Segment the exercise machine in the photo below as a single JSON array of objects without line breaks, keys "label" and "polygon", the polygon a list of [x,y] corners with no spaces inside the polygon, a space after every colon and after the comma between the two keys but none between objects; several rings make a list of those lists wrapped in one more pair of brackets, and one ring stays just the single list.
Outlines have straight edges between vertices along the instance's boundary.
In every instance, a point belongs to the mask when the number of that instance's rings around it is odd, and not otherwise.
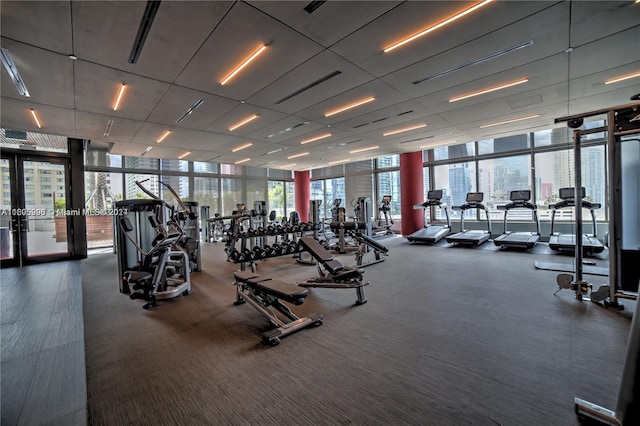
[{"label": "exercise machine", "polygon": [[235,271],[234,276],[237,291],[235,305],[239,305],[247,302],[269,320],[276,328],[262,334],[263,343],[270,346],[279,345],[281,338],[294,332],[310,326],[318,326],[322,324],[323,316],[315,314],[305,317],[297,317],[283,301],[295,305],[301,305],[308,294],[308,290],[297,285],[244,271]]},{"label": "exercise machine", "polygon": [[[638,198],[637,184],[639,175],[640,151],[636,143],[640,139],[629,137],[640,134],[640,103],[636,102],[631,104],[594,111],[583,114],[556,119],[555,122],[566,122],[573,131],[575,174],[576,204],[581,205],[581,174],[581,137],[585,134],[607,131],[610,199],[609,208],[609,285],[602,286],[609,289],[608,300],[603,300],[604,306],[620,309],[624,308],[617,300],[621,298],[638,298],[623,291],[633,286],[637,293],[639,280],[637,263],[640,258],[639,239],[640,219],[637,214]],[[574,411],[578,419],[585,424],[614,425],[634,425],[640,423],[640,303],[637,303],[630,330],[625,360],[615,409],[611,410],[577,397],[574,398]],[[583,261],[582,238],[576,240],[575,257],[575,278],[569,274],[560,274],[557,279],[560,288],[560,281],[575,291],[577,300],[583,300],[583,291],[589,289],[583,278]],[[606,115],[606,125],[598,128],[579,130],[585,117]],[[582,209],[576,209],[576,235],[582,235]],[[625,273],[622,262],[625,249],[633,261],[628,264],[629,271]],[[639,101],[640,94],[631,97],[631,101]],[[623,233],[623,227],[628,231]]]},{"label": "exercise machine", "polygon": [[[372,228],[372,233],[377,236],[388,235],[392,235],[391,226],[395,223],[390,215],[392,195],[384,195],[378,205],[378,216],[376,226]],[[382,218],[382,217],[384,217],[384,222]]]},{"label": "exercise machine", "polygon": [[[349,231],[349,235],[358,243],[358,249],[355,254],[356,262],[356,267],[364,267],[378,263],[380,263],[386,259],[381,256],[388,256],[388,248],[371,237],[357,231]],[[364,256],[368,254],[373,252],[374,258],[366,261],[364,260]]]},{"label": "exercise machine", "polygon": [[[446,237],[446,242],[462,245],[475,247],[480,245],[489,240],[491,236],[491,223],[489,213],[486,207],[482,204],[483,198],[483,192],[471,192],[466,194],[466,203],[458,207],[454,205],[453,210],[461,210],[461,231],[455,234]],[[465,211],[474,209],[485,212],[485,216],[487,225],[487,230],[466,230],[464,227],[464,221]]]},{"label": "exercise machine", "polygon": [[[425,227],[416,231],[407,237],[408,241],[412,243],[417,242],[421,242],[431,244],[435,244],[451,232],[451,221],[447,205],[441,201],[443,192],[442,190],[430,190],[427,195],[427,201],[421,204],[417,204],[413,206],[413,209],[424,209],[424,217]],[[437,207],[444,212],[446,219],[446,224],[440,225],[436,225],[427,221],[427,210],[432,207]]]},{"label": "exercise machine", "polygon": [[330,253],[316,240],[310,237],[304,237],[299,239],[299,244],[316,259],[318,268],[319,276],[296,284],[302,287],[323,288],[355,288],[357,296],[356,305],[361,305],[367,302],[364,292],[364,287],[370,283],[363,281],[364,269],[346,267]]},{"label": "exercise machine", "polygon": [[[513,248],[530,249],[536,245],[540,238],[540,224],[537,212],[537,206],[530,202],[531,194],[531,190],[510,191],[510,203],[504,205],[498,206],[498,209],[504,210],[504,233],[494,239],[494,245],[507,248]],[[519,232],[509,231],[507,227],[507,217],[509,212],[516,209],[525,209],[531,211],[536,227],[536,232]]]},{"label": "exercise machine", "polygon": [[[573,187],[568,187],[559,189],[559,196],[561,200],[557,203],[548,206],[552,210],[551,221],[551,228],[549,240],[549,247],[554,250],[560,253],[568,252],[573,253],[576,249],[576,234],[554,232],[555,217],[558,210],[565,208],[575,208],[576,216],[576,223],[578,220],[578,211],[581,212],[581,208],[585,208],[590,211],[592,220],[593,234],[589,234],[583,233],[581,238],[582,244],[581,244],[585,254],[590,255],[601,253],[604,249],[604,245],[597,237],[597,226],[595,210],[601,207],[599,203],[592,203],[583,199],[585,196],[585,188],[581,186],[580,197],[580,202],[576,201],[576,193]],[[580,220],[582,223],[582,214],[580,214]]]},{"label": "exercise machine", "polygon": [[134,228],[130,220],[126,215],[119,219],[120,226],[129,240],[139,251],[143,256],[143,260],[137,269],[124,271],[122,278],[123,287],[130,292],[130,299],[142,299],[146,301],[142,308],[147,309],[156,306],[157,300],[163,300],[191,294],[190,263],[187,251],[175,249],[176,245],[185,234],[176,222],[170,221],[170,230],[165,229],[155,216],[147,216],[153,229],[157,231],[157,235],[152,244],[152,248],[148,251],[144,251],[129,234]]}]

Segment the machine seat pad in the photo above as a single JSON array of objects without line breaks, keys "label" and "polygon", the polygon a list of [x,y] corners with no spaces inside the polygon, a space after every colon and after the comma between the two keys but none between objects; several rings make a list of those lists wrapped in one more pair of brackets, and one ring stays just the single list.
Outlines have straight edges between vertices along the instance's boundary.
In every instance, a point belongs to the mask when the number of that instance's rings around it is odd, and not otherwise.
[{"label": "machine seat pad", "polygon": [[234,274],[234,279],[238,282],[242,282],[246,284],[247,280],[260,277],[258,274],[248,271],[235,271]]},{"label": "machine seat pad", "polygon": [[356,268],[344,268],[336,274],[333,274],[333,279],[337,281],[344,280],[361,279],[364,273],[364,269],[360,268],[356,269]]},{"label": "machine seat pad", "polygon": [[123,274],[127,277],[127,281],[130,283],[135,284],[145,281],[151,280],[153,275],[149,272],[141,271],[127,271]]},{"label": "machine seat pad", "polygon": [[304,237],[300,238],[299,242],[304,248],[307,251],[317,260],[322,263],[324,263],[333,260],[333,255],[326,250],[318,241],[311,237]]},{"label": "machine seat pad", "polygon": [[288,302],[298,305],[302,304],[305,298],[308,294],[308,290],[295,284],[273,279],[260,277],[249,279],[246,282],[248,286],[257,291],[263,292]]}]

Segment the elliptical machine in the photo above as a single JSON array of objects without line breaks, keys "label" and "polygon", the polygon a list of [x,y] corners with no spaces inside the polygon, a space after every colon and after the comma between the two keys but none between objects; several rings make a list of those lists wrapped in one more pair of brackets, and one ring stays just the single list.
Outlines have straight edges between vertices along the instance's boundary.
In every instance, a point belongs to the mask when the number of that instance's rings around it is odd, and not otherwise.
[{"label": "elliptical machine", "polygon": [[190,263],[188,253],[183,250],[177,250],[173,248],[184,236],[184,232],[175,220],[169,221],[170,230],[165,229],[155,216],[148,216],[150,224],[158,234],[152,243],[152,248],[148,251],[144,251],[129,234],[134,228],[129,218],[125,216],[120,218],[120,225],[126,237],[144,257],[137,270],[125,271],[122,276],[123,286],[129,290],[131,299],[142,299],[146,301],[142,308],[147,309],[156,306],[157,300],[171,299],[183,295],[188,295],[192,293],[190,277]]}]

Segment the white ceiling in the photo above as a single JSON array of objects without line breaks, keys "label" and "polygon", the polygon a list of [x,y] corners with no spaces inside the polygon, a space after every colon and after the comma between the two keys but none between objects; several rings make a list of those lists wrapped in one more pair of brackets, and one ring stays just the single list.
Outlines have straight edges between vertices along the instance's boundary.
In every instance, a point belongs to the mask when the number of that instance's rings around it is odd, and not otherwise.
[{"label": "white ceiling", "polygon": [[[161,2],[137,64],[127,63],[147,2],[143,1],[115,2],[87,1],[1,1],[1,45],[10,52],[32,96],[20,96],[5,70],[1,72],[1,127],[88,139],[116,154],[139,155],[151,145],[150,157],[175,158],[189,151],[188,160],[232,163],[250,157],[246,165],[275,168],[302,169],[321,167],[338,160],[356,161],[392,153],[413,152],[427,147],[497,137],[553,127],[554,118],[627,103],[630,97],[640,92],[640,77],[606,85],[605,80],[640,71],[640,4],[628,1],[495,1],[455,21],[390,52],[382,52],[386,46],[440,22],[479,1],[327,1],[310,14],[303,9],[310,1]],[[218,82],[263,43],[268,48],[224,86]],[[417,84],[413,82],[477,61],[531,40],[534,44]],[[448,99],[525,78],[526,83],[452,103]],[[324,113],[371,96],[373,101],[327,118]],[[336,71],[337,75],[285,101],[277,101]],[[537,118],[486,128],[479,126],[537,114]],[[178,125],[175,121],[201,98],[205,102]],[[121,83],[127,87],[119,110],[112,110]],[[256,113],[258,118],[231,132],[228,127]],[[386,137],[382,133],[421,124],[427,126]],[[44,127],[38,130],[28,111],[36,110]],[[332,136],[302,145],[301,141],[328,133]],[[380,148],[353,154],[349,151],[373,146]],[[103,137],[108,120],[114,120],[108,137]],[[172,132],[161,144],[154,142],[168,130]],[[253,146],[234,153],[233,149],[248,142]],[[309,155],[291,160],[286,157],[305,152]]]}]

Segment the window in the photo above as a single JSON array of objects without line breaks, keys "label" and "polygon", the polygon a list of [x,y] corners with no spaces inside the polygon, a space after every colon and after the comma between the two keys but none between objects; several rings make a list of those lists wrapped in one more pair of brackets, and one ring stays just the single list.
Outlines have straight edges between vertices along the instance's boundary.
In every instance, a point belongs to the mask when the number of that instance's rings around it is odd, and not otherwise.
[{"label": "window", "polygon": [[376,168],[381,169],[379,168],[399,167],[400,164],[399,155],[395,154],[397,155],[393,155],[381,157],[376,159]]},{"label": "window", "polygon": [[447,160],[447,159],[464,158],[474,156],[475,153],[474,144],[472,141],[467,143],[449,146],[437,147],[433,149],[434,161]]},{"label": "window", "polygon": [[121,167],[122,163],[122,157],[118,155],[113,155],[108,153],[106,149],[100,149],[93,147],[89,146],[86,153],[85,165],[89,166],[108,167]]},{"label": "window", "polygon": [[512,136],[478,141],[478,155],[497,153],[521,150],[530,148],[529,134],[521,134]]},{"label": "window", "polygon": [[378,172],[376,176],[377,182],[377,194],[380,199],[385,195],[391,195],[392,198],[390,206],[390,214],[392,218],[401,218],[401,207],[400,184],[400,171],[390,171],[388,172]]},{"label": "window", "polygon": [[[504,211],[498,209],[498,206],[506,204],[510,202],[510,191],[530,189],[531,176],[530,157],[529,155],[516,156],[484,160],[478,161],[478,171],[479,191],[484,193],[484,199],[483,204],[489,209],[491,220],[502,220],[504,217]],[[532,212],[521,208],[510,213],[510,218],[515,219],[528,220],[532,220]]]},{"label": "window", "polygon": [[[123,176],[121,173],[109,172],[97,172],[87,171],[85,174],[85,206],[91,211],[98,212],[102,212],[113,207],[114,202],[120,200],[124,199],[123,192]],[[59,186],[58,189],[63,189],[63,186]]]},{"label": "window", "polygon": [[[572,149],[535,154],[536,176],[536,185],[537,203],[541,219],[550,220],[551,213],[548,206],[559,201],[558,194],[560,188],[571,187],[575,186],[574,177],[574,153]],[[582,167],[582,185],[585,189],[585,199],[594,203],[600,203],[602,208],[595,210],[597,220],[605,220],[605,190],[606,182],[604,145],[597,146],[583,147],[581,151]],[[564,209],[556,214],[556,220],[574,220],[573,209]],[[585,221],[590,219],[583,215]]]},{"label": "window", "polygon": [[209,206],[210,210],[210,216],[213,217],[215,213],[220,213],[220,197],[218,185],[219,185],[219,178],[195,177],[194,180],[194,201],[198,202],[199,206]]},{"label": "window", "polygon": [[276,217],[279,218],[285,216],[286,209],[285,206],[285,182],[279,181],[268,181],[268,206],[267,208],[269,212],[274,211],[276,212]]},{"label": "window", "polygon": [[177,200],[166,186],[164,186],[169,184],[182,200],[187,200],[189,197],[189,180],[187,176],[162,175],[159,179],[166,185],[161,185],[160,184],[161,198],[170,205],[177,206]]},{"label": "window", "polygon": [[42,175],[52,175],[51,170],[39,170],[39,173]]},{"label": "window", "polygon": [[125,168],[134,169],[142,169],[159,170],[159,161],[158,159],[143,157],[125,157]]},{"label": "window", "polygon": [[286,208],[285,213],[286,217],[290,212],[295,210],[295,186],[294,182],[286,182],[285,185]]},{"label": "window", "polygon": [[[443,196],[442,201],[448,205],[450,209],[451,218],[460,217],[460,210],[452,210],[452,207],[461,205],[465,203],[467,193],[476,191],[476,168],[474,162],[465,162],[453,164],[434,166],[434,188],[443,189]],[[464,218],[475,218],[475,212],[468,209]]]},{"label": "window", "polygon": [[[222,179],[222,215],[224,216],[231,215],[234,210],[236,210],[236,205],[242,203],[246,204],[246,201],[242,189],[242,180],[240,179],[224,178],[226,179]],[[247,204],[247,208],[252,208]]]},{"label": "window", "polygon": [[194,162],[194,172],[197,173],[215,173],[215,174],[219,173],[219,166],[217,163],[201,162]]},{"label": "window", "polygon": [[[40,189],[45,190],[49,190],[51,189],[51,185],[41,185]],[[27,186],[34,186],[32,185],[25,185],[25,189],[34,189],[32,188],[27,188]]]},{"label": "window", "polygon": [[[267,201],[267,183],[265,180],[251,179],[246,179],[246,200],[247,208],[252,209],[255,201]],[[264,170],[266,174],[266,169],[264,169]]]},{"label": "window", "polygon": [[159,179],[157,175],[126,173],[124,182],[125,190],[125,199],[147,199],[152,198],[142,190],[135,182],[138,182],[149,192],[159,198]]}]

